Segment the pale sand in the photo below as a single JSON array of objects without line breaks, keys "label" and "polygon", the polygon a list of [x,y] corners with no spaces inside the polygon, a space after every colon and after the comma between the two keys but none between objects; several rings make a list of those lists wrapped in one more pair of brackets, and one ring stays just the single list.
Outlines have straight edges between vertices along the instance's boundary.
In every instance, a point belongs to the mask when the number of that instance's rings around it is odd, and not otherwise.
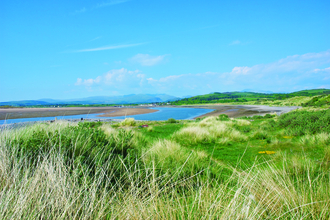
[{"label": "pale sand", "polygon": [[267,114],[268,113],[275,113],[279,115],[280,114],[285,113],[302,107],[296,106],[274,107],[267,106],[261,105],[228,105],[214,104],[210,104],[208,105],[195,105],[179,106],[181,107],[196,108],[215,109],[215,110],[209,113],[196,117],[194,118],[200,118],[210,116],[217,116],[221,114],[225,114],[229,116],[230,117],[235,118],[244,116],[263,115]]},{"label": "pale sand", "polygon": [[24,118],[47,117],[61,116],[72,115],[88,114],[101,113],[105,113],[100,117],[111,117],[133,115],[143,114],[150,113],[158,111],[153,109],[143,108],[129,108],[107,107],[69,107],[65,108],[16,108],[0,109],[0,120],[9,119]]},{"label": "pale sand", "polygon": [[159,111],[154,109],[140,108],[118,108],[120,109],[113,110],[109,112],[105,113],[101,115],[98,116],[103,117],[111,117],[122,116],[135,115],[151,113]]}]

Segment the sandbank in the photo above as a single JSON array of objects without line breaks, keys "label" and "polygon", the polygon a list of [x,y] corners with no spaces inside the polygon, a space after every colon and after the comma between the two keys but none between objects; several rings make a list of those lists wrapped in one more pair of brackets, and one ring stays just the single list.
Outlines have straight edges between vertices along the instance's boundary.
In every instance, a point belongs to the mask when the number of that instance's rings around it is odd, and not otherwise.
[{"label": "sandbank", "polygon": [[133,115],[144,114],[159,111],[154,109],[135,107],[137,108],[131,108],[109,107],[67,107],[65,108],[10,108],[0,109],[0,120],[10,119],[25,118],[48,117],[75,115],[87,114],[104,113],[99,117],[111,117]]},{"label": "sandbank", "polygon": [[275,113],[279,115],[302,107],[296,106],[283,106],[277,107],[273,106],[257,105],[229,105],[213,104],[209,104],[207,105],[193,105],[179,106],[181,107],[196,108],[200,108],[213,109],[215,110],[211,112],[194,118],[200,118],[210,116],[217,116],[221,114],[225,114],[229,116],[230,117],[234,118],[246,116],[260,115],[264,115],[268,113]]}]

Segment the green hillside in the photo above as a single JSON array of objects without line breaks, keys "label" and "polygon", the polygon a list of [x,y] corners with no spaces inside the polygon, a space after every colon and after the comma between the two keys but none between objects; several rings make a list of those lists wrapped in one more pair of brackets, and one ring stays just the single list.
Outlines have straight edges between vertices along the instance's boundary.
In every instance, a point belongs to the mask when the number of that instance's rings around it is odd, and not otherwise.
[{"label": "green hillside", "polygon": [[[217,92],[209,94],[196,96],[175,101],[171,102],[171,104],[176,105],[193,104],[216,103],[234,103],[249,102],[253,101],[258,103],[248,103],[251,104],[260,104],[264,101],[270,101],[283,100],[296,97],[311,97],[319,95],[325,95],[330,94],[330,89],[315,89],[311,90],[305,90],[289,93],[277,93],[267,94],[263,93],[245,92],[227,92],[221,93]],[[300,106],[303,103],[299,103]]]}]

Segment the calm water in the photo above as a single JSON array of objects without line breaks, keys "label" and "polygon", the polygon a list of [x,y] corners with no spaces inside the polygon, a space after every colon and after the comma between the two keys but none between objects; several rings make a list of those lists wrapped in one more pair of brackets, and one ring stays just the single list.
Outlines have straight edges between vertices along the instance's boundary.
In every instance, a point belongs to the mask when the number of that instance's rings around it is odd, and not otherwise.
[{"label": "calm water", "polygon": [[[137,120],[166,120],[172,118],[180,120],[185,119],[190,119],[213,111],[213,109],[186,108],[151,108],[158,110],[157,112],[139,115],[126,116],[129,118],[133,118]],[[84,114],[82,115],[60,116],[56,116],[57,120],[66,119],[78,119],[82,118],[87,119],[125,119],[125,116],[113,117],[97,117],[103,114]],[[35,121],[43,121],[54,120],[55,116],[53,117],[46,117],[32,118],[12,119],[4,120],[0,120],[0,124],[8,124],[24,122]]]}]

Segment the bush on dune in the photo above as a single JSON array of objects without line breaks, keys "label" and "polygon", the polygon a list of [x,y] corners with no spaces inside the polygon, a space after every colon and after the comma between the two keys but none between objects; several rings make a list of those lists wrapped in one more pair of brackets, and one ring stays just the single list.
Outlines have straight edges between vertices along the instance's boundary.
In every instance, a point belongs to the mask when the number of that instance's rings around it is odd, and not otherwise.
[{"label": "bush on dune", "polygon": [[296,111],[290,112],[286,114],[281,115],[278,120],[278,125],[283,128],[285,128],[290,131],[291,134],[294,135],[315,134],[321,132],[325,132],[330,133],[330,109],[328,110],[316,111],[312,112],[308,111]]},{"label": "bush on dune", "polygon": [[230,120],[228,116],[229,115],[224,114],[220,114],[218,117],[218,120],[223,121],[229,121]]},{"label": "bush on dune", "polygon": [[177,123],[177,122],[174,118],[170,118],[166,121],[169,123]]}]

